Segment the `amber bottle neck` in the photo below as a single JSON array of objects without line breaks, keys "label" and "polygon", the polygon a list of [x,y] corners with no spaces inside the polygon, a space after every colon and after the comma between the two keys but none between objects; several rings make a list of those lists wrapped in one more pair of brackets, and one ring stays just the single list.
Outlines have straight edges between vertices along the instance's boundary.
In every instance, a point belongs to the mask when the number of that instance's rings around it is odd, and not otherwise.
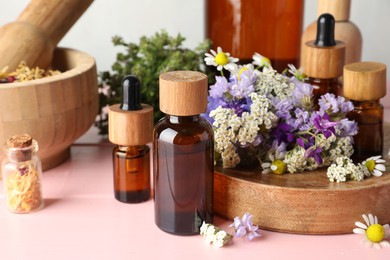
[{"label": "amber bottle neck", "polygon": [[324,79],[309,77],[308,76],[307,82],[313,84],[325,84],[329,85],[334,84],[338,84],[339,82],[338,78]]},{"label": "amber bottle neck", "polygon": [[165,117],[165,121],[166,120],[173,124],[186,123],[196,122],[200,121],[201,118],[200,115],[186,116],[182,116],[166,115]]},{"label": "amber bottle neck", "polygon": [[355,101],[351,100],[355,108],[365,109],[368,108],[378,107],[382,107],[382,104],[381,104],[379,99],[375,100],[361,101]]}]

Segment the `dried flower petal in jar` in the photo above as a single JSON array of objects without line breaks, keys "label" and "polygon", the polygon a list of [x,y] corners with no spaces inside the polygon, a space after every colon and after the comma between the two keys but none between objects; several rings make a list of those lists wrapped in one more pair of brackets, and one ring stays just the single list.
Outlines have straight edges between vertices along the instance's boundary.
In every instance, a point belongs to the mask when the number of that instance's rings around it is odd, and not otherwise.
[{"label": "dried flower petal in jar", "polygon": [[37,156],[38,146],[37,142],[25,133],[24,135],[15,135],[7,140],[6,149],[6,157],[2,163],[2,169],[6,206],[8,210],[14,213],[28,213],[40,209],[43,205],[41,186],[41,177],[42,173],[41,162]]}]

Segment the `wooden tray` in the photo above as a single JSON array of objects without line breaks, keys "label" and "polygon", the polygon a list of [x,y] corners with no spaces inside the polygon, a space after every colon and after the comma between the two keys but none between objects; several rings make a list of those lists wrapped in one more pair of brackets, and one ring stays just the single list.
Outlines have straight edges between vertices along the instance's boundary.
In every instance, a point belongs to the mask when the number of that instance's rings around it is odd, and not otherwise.
[{"label": "wooden tray", "polygon": [[[246,211],[252,214],[254,223],[264,229],[288,233],[311,234],[332,234],[351,233],[357,221],[362,221],[361,215],[371,213],[377,216],[381,224],[390,223],[390,174],[388,170],[381,178],[373,176],[361,182],[353,181],[342,183],[331,183],[326,176],[326,168],[314,171],[296,174],[277,175],[273,174],[262,175],[258,173],[233,169],[216,168],[214,180],[214,209],[217,214],[225,218],[232,219],[236,216],[242,216]],[[390,142],[390,124],[385,124],[384,130],[385,142],[384,153],[386,160]]]}]

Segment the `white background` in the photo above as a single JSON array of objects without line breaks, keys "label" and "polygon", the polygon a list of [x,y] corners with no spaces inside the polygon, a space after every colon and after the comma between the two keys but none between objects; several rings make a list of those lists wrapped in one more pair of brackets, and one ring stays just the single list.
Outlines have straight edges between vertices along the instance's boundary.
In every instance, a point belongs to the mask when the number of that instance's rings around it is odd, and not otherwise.
[{"label": "white background", "polygon": [[[115,59],[116,54],[120,49],[112,45],[111,38],[115,35],[121,35],[126,42],[138,42],[139,38],[144,35],[150,36],[161,29],[165,29],[172,35],[180,33],[186,38],[185,47],[194,47],[205,38],[205,0],[95,0],[89,8],[58,45],[73,48],[89,53],[97,60],[98,71],[109,70]],[[350,20],[354,22],[361,30],[363,37],[363,46],[362,61],[378,61],[390,66],[390,0],[352,0]],[[16,19],[28,3],[28,0],[0,0],[0,26]],[[316,19],[317,9],[317,0],[305,0],[304,28]]]}]

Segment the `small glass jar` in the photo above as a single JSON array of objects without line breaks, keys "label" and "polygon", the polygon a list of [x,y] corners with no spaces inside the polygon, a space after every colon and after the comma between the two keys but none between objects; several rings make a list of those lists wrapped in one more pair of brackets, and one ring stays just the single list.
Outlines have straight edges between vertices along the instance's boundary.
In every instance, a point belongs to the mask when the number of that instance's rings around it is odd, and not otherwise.
[{"label": "small glass jar", "polygon": [[[13,136],[7,141],[6,156],[2,163],[2,172],[4,188],[6,206],[9,211],[13,213],[29,213],[37,210],[43,207],[43,202],[41,186],[42,172],[41,161],[37,156],[38,146],[37,142],[27,135]],[[19,139],[29,140],[25,142],[17,142],[14,140],[21,140]]]}]

